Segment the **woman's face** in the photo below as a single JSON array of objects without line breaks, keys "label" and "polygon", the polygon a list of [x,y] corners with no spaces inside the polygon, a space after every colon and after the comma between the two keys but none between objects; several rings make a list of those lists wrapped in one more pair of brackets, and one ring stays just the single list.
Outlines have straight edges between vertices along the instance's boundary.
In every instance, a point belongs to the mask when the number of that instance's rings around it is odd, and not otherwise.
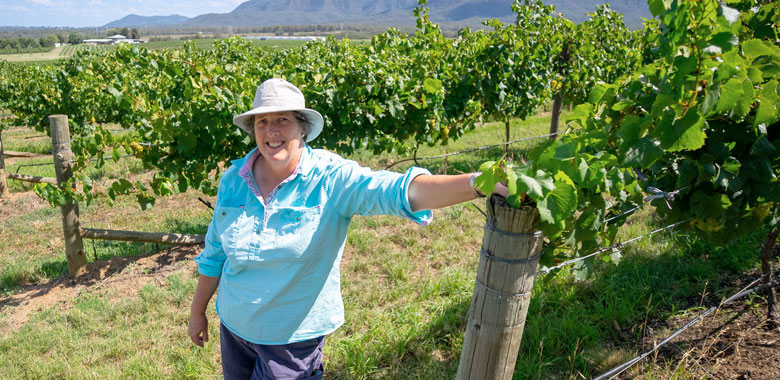
[{"label": "woman's face", "polygon": [[288,165],[295,165],[290,161],[297,157],[304,144],[304,132],[297,120],[292,112],[278,112],[274,113],[262,114],[254,116],[254,130],[256,143],[260,152],[264,158],[268,159],[270,164],[275,165],[281,164]]}]

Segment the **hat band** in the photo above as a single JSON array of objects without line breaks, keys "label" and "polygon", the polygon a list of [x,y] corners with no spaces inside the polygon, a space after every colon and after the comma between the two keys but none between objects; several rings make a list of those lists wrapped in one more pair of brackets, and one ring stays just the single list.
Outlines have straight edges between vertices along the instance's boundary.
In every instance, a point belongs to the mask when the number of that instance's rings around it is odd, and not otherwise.
[{"label": "hat band", "polygon": [[283,98],[264,98],[260,103],[253,105],[254,108],[263,107],[284,107],[297,108],[304,109],[306,105],[302,102],[291,101],[287,99]]}]

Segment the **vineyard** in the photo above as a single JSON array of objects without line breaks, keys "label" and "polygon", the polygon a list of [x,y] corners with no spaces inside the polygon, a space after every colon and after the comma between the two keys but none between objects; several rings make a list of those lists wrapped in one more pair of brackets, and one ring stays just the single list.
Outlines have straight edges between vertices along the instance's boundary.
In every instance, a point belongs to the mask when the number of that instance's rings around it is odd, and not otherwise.
[{"label": "vineyard", "polygon": [[[624,362],[647,345],[648,318],[689,316],[685,298],[712,303],[728,296],[737,285],[719,282],[719,272],[746,271],[761,264],[763,283],[772,281],[771,252],[780,219],[779,39],[780,10],[774,1],[649,1],[654,16],[640,32],[626,29],[619,14],[602,5],[586,23],[574,24],[540,2],[514,1],[517,23],[506,25],[488,19],[485,30],[461,30],[456,38],[447,38],[429,18],[423,0],[415,11],[418,29],[411,36],[391,29],[360,45],[331,38],[281,50],[260,46],[239,37],[215,41],[209,50],[187,41],[180,49],[121,45],[114,49],[84,49],[50,65],[19,66],[0,60],[0,111],[0,148],[46,153],[46,146],[19,136],[50,134],[49,115],[68,116],[73,154],[68,164],[74,176],[67,185],[38,184],[33,191],[51,206],[79,204],[97,221],[102,208],[122,210],[120,215],[186,208],[203,209],[185,217],[185,232],[203,233],[210,214],[197,198],[213,199],[218,181],[229,160],[244,155],[255,143],[232,126],[232,117],[249,108],[258,82],[280,76],[300,86],[310,107],[323,114],[326,128],[314,144],[379,169],[409,159],[440,172],[482,171],[476,182],[486,194],[501,180],[509,185],[509,206],[537,208],[545,241],[514,378],[594,376]],[[478,211],[465,205],[446,210],[442,224],[422,231],[385,219],[361,219],[352,227],[345,271],[348,324],[333,336],[337,343],[326,354],[331,371],[339,378],[452,378],[457,366],[479,240]],[[186,267],[155,287],[142,287],[140,304],[124,299],[115,304],[94,292],[65,317],[46,310],[35,323],[56,328],[60,344],[70,335],[56,327],[64,317],[127,329],[121,318],[138,318],[138,308],[154,313],[172,329],[181,329],[181,312],[195,286]],[[199,378],[219,367],[214,348],[193,354],[175,332],[176,348],[164,356],[175,368],[123,364],[123,368],[99,367],[103,375],[138,376]],[[0,260],[3,289],[10,295],[28,281],[65,274],[61,256],[57,267]],[[99,258],[93,241],[94,262],[144,253],[144,245],[102,246]],[[48,363],[40,367],[2,364],[19,378],[35,377],[42,370],[68,377],[68,369]],[[624,250],[623,243],[665,225],[679,234]],[[35,355],[11,349],[19,339],[49,339],[45,334],[0,335],[0,355]],[[660,363],[661,376],[698,377],[698,369]],[[156,328],[145,320],[143,330],[129,330],[148,345]],[[138,216],[125,216],[127,227],[150,224]],[[20,195],[32,186],[9,182],[11,191]],[[362,295],[363,287],[397,289]],[[647,259],[648,251],[681,250]],[[522,140],[480,151],[468,148]],[[0,164],[0,169],[18,171],[24,164]],[[774,297],[770,287],[766,297],[771,317]],[[546,106],[552,111],[542,119],[536,116]],[[84,335],[106,334],[95,326]],[[363,258],[378,255],[379,265]],[[32,167],[51,178],[47,168]],[[103,343],[127,347],[126,341]],[[182,225],[168,219],[169,229]],[[16,211],[2,212],[11,219]]]}]

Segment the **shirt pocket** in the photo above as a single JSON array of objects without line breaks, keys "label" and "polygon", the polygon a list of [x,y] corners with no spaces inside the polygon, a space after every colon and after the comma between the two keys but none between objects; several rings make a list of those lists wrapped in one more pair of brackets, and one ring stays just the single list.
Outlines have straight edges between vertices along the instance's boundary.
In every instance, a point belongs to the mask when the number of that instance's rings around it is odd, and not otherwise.
[{"label": "shirt pocket", "polygon": [[216,231],[222,244],[223,249],[228,256],[242,256],[238,253],[242,252],[246,255],[246,247],[242,247],[241,242],[246,239],[239,239],[242,235],[242,230],[247,228],[251,229],[251,224],[244,208],[241,207],[217,206],[214,215]]},{"label": "shirt pocket", "polygon": [[321,215],[321,208],[318,206],[314,207],[287,207],[276,209],[274,213],[269,216],[269,227],[272,225],[276,232],[273,243],[273,254],[278,255],[280,259],[289,258],[293,258],[297,259],[301,258],[311,243],[318,228]]}]

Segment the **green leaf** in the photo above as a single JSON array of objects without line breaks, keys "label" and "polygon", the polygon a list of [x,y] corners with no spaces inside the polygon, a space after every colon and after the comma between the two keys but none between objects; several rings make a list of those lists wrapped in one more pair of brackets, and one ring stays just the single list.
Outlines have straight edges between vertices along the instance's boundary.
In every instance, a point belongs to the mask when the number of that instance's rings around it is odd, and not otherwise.
[{"label": "green leaf", "polygon": [[137,194],[136,196],[138,203],[139,203],[142,210],[146,210],[155,204],[155,198],[144,194]]},{"label": "green leaf", "polygon": [[757,39],[753,39],[743,43],[742,47],[745,57],[752,61],[758,57],[763,56],[767,56],[780,57],[780,47],[775,46],[769,42]]},{"label": "green leaf", "polygon": [[121,154],[118,148],[114,147],[112,147],[112,157],[115,162],[118,162],[121,158]]},{"label": "green leaf", "polygon": [[743,80],[732,78],[724,85],[723,85],[716,109],[719,113],[731,111],[737,106],[737,102],[744,96],[743,89]]},{"label": "green leaf", "polygon": [[443,86],[441,81],[437,79],[433,78],[426,78],[423,83],[424,88],[427,93],[432,94],[436,93],[442,90]]},{"label": "green leaf", "polygon": [[755,117],[754,125],[765,124],[770,125],[780,120],[780,113],[778,109],[778,102],[780,101],[780,97],[778,97],[778,81],[774,79],[773,80],[765,84],[760,93],[760,103]]},{"label": "green leaf", "polygon": [[572,270],[575,277],[575,281],[586,281],[590,274],[593,270],[593,259],[589,258],[575,263]]},{"label": "green leaf", "polygon": [[691,184],[697,179],[699,171],[697,166],[692,160],[684,159],[678,164],[676,169],[678,174],[676,182],[676,188],[681,188],[687,186]]},{"label": "green leaf", "polygon": [[638,166],[644,169],[649,167],[663,155],[664,151],[657,145],[659,145],[657,141],[649,136],[645,136],[627,150],[624,159],[624,164],[628,167],[634,167]]},{"label": "green leaf", "polygon": [[754,156],[765,157],[770,157],[776,152],[776,147],[770,142],[768,140],[765,135],[763,136],[751,146],[750,150],[750,154]]},{"label": "green leaf", "polygon": [[482,173],[477,177],[475,179],[475,185],[485,194],[492,194],[495,188],[495,185],[505,179],[505,173],[501,165],[501,161],[488,161],[481,164],[479,169]]},{"label": "green leaf", "polygon": [[706,116],[710,114],[714,110],[717,105],[720,98],[720,85],[713,85],[707,89],[707,93],[702,103],[701,108],[701,113]]},{"label": "green leaf", "polygon": [[670,8],[673,0],[648,0],[649,9],[653,15],[653,16],[658,17],[662,16],[666,11],[666,10]]},{"label": "green leaf", "polygon": [[649,118],[641,118],[635,115],[628,115],[621,121],[619,129],[617,131],[617,135],[626,143],[632,143],[638,140],[649,123]]},{"label": "green leaf", "polygon": [[710,42],[713,45],[720,47],[723,51],[727,51],[734,47],[738,45],[739,41],[738,36],[732,33],[728,32],[720,32],[713,36]]},{"label": "green leaf", "polygon": [[572,142],[566,144],[560,145],[555,148],[555,153],[554,158],[558,160],[569,160],[574,158],[576,154],[578,148],[576,143]]},{"label": "green leaf", "polygon": [[541,200],[548,193],[554,189],[554,180],[549,174],[541,170],[537,171],[535,178],[522,173],[519,173],[516,181],[519,192],[525,193],[530,197],[536,201]]},{"label": "green leaf", "polygon": [[703,130],[706,123],[696,109],[689,109],[687,113],[683,118],[674,120],[671,125],[667,124],[658,125],[656,132],[662,148],[672,152],[686,150],[695,150],[703,146],[705,142],[706,136]]},{"label": "green leaf", "polygon": [[572,180],[562,172],[557,172],[554,177],[555,181],[555,189],[546,195],[546,197],[537,203],[540,214],[540,219],[547,223],[554,224],[558,221],[562,221],[572,216],[577,207],[577,190]]},{"label": "green leaf", "polygon": [[613,264],[619,264],[622,258],[622,254],[621,253],[617,248],[613,248],[610,252],[610,253],[609,257]]},{"label": "green leaf", "polygon": [[588,102],[595,104],[602,102],[607,102],[613,98],[617,89],[614,85],[604,84],[603,83],[595,86],[589,95]]},{"label": "green leaf", "polygon": [[117,102],[121,100],[123,96],[123,93],[112,86],[108,86],[107,90],[110,94],[114,96]]}]

